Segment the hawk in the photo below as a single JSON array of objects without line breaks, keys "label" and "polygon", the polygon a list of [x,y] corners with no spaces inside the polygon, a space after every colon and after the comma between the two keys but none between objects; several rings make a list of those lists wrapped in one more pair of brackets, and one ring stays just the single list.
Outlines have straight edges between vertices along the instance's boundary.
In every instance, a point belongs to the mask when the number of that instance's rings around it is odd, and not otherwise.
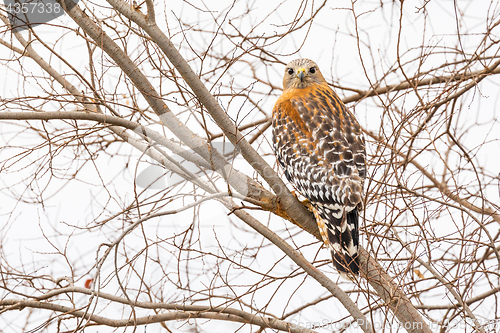
[{"label": "hawk", "polygon": [[363,207],[363,187],[366,170],[365,159],[366,155],[364,138],[360,126],[354,116],[346,107],[335,92],[328,85],[316,63],[308,59],[296,59],[286,66],[283,82],[283,92],[274,106],[272,115],[273,143],[275,154],[287,178],[310,203],[309,207],[314,214],[324,242],[331,251],[334,265],[341,274],[358,274],[359,269],[358,254],[359,235],[358,226],[359,214]]}]

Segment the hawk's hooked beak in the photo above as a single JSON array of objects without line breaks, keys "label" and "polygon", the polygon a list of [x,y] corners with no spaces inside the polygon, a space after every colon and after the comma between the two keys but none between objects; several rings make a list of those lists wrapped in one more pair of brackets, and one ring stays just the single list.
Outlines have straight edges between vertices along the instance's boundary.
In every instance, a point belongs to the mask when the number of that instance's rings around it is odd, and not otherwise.
[{"label": "hawk's hooked beak", "polygon": [[306,72],[304,68],[299,68],[297,74],[298,78],[303,82],[306,75]]}]

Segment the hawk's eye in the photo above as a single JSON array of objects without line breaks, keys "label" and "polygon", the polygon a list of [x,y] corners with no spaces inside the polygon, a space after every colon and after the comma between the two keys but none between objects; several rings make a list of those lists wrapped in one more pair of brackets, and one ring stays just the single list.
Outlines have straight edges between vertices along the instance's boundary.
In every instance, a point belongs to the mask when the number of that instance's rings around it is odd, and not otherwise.
[{"label": "hawk's eye", "polygon": [[311,67],[309,71],[312,75],[313,74],[316,72],[316,68],[315,67]]},{"label": "hawk's eye", "polygon": [[287,71],[288,74],[291,75],[295,72],[294,71],[292,68],[288,68]]}]

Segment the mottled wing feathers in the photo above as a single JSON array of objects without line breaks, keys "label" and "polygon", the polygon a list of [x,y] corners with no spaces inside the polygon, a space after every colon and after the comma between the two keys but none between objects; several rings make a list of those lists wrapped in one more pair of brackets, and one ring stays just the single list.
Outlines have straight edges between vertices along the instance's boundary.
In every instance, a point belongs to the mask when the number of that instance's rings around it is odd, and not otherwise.
[{"label": "mottled wing feathers", "polygon": [[294,184],[299,192],[311,202],[321,233],[326,244],[331,248],[334,264],[339,271],[357,273],[358,269],[357,257],[358,239],[358,211],[363,208],[363,183],[366,172],[364,139],[359,124],[332,89],[325,83],[314,82],[301,88],[286,89],[276,103],[273,112],[273,144],[277,158],[288,180]]},{"label": "mottled wing feathers", "polygon": [[[311,201],[318,200],[325,202],[330,201],[349,206],[362,208],[362,183],[365,176],[365,154],[364,141],[359,125],[352,114],[348,111],[335,93],[327,86],[317,86],[299,90],[282,96],[275,105],[273,112],[273,143],[278,160],[284,169],[293,179],[301,193]],[[324,186],[333,191],[321,191]]]}]

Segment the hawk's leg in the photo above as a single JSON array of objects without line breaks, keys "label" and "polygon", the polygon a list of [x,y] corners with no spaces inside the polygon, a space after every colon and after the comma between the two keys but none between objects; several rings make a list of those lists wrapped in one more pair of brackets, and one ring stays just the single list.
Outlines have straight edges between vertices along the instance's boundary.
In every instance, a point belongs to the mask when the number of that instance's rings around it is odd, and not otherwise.
[{"label": "hawk's leg", "polygon": [[314,208],[310,202],[310,201],[306,199],[302,200],[300,200],[296,193],[296,191],[291,191],[292,195],[305,206],[309,209],[308,210],[314,213]]}]

